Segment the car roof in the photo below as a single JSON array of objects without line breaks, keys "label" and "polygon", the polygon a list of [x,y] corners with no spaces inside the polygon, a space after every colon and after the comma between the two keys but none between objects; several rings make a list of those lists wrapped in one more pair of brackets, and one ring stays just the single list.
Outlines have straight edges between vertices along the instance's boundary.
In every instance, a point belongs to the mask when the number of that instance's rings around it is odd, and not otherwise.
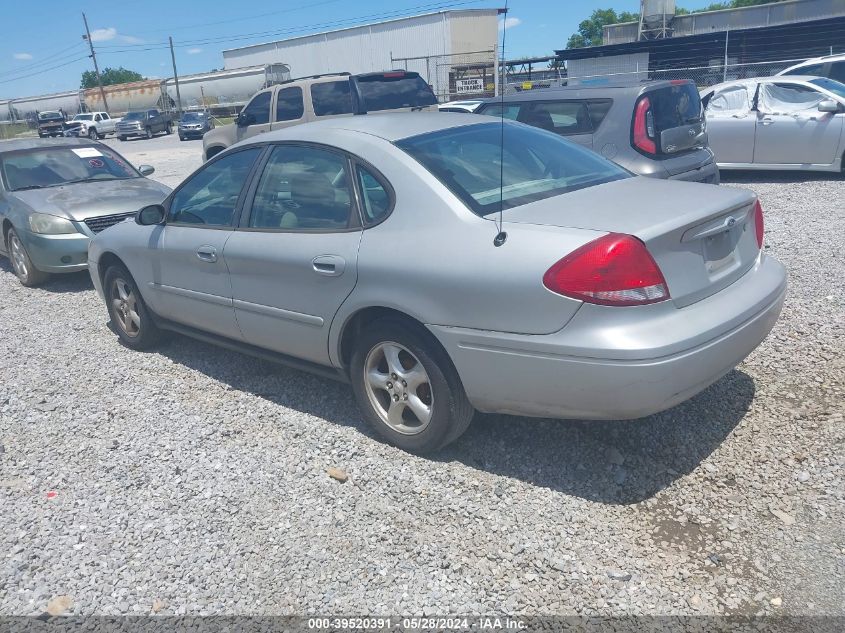
[{"label": "car roof", "polygon": [[598,98],[616,96],[622,94],[637,95],[644,90],[648,90],[673,84],[668,80],[633,83],[610,84],[600,85],[580,85],[537,89],[519,92],[504,96],[485,99],[483,103],[510,102],[575,98]]},{"label": "car roof", "polygon": [[787,83],[791,82],[798,83],[806,83],[816,79],[824,79],[826,78],[813,75],[780,75],[776,76],[749,78],[729,81],[707,87],[700,92],[707,93],[723,88],[732,86],[745,85],[755,83]]},{"label": "car roof", "polygon": [[70,137],[59,139],[25,138],[0,141],[0,153],[12,151],[51,147],[55,148],[73,146],[91,146],[99,144],[88,139],[82,139]]},{"label": "car roof", "polygon": [[301,140],[332,130],[352,131],[378,137],[391,142],[414,136],[442,130],[487,122],[500,122],[499,118],[476,115],[469,116],[465,113],[433,112],[401,112],[339,117],[301,124],[251,137],[243,145],[270,141]]}]

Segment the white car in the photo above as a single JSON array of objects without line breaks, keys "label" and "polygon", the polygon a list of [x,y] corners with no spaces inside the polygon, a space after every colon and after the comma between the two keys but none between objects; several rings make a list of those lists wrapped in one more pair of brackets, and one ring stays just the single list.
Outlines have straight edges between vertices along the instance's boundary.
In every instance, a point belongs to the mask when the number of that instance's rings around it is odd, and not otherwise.
[{"label": "white car", "polygon": [[809,59],[788,68],[778,73],[778,76],[790,76],[797,75],[826,77],[840,82],[845,84],[845,54],[837,54]]},{"label": "white car", "polygon": [[79,113],[70,121],[66,123],[65,128],[64,136],[69,137],[87,137],[93,140],[115,133],[115,124],[121,120],[120,118],[113,118],[106,112],[89,112],[87,113]]},{"label": "white car", "polygon": [[845,153],[845,84],[824,77],[802,76],[778,76],[738,80],[710,87],[700,92],[705,114],[709,144],[720,169],[805,170],[841,172]]},{"label": "white car", "polygon": [[461,100],[459,101],[455,101],[439,104],[437,109],[441,112],[458,112],[473,113],[483,102],[483,100]]}]

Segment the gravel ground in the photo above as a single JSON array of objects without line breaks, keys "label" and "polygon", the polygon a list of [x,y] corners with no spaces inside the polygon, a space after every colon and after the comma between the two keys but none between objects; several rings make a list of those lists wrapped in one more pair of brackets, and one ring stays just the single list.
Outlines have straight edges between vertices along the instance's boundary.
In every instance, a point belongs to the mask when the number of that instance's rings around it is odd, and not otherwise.
[{"label": "gravel ground", "polygon": [[[790,292],[781,318],[770,337],[737,370],[688,403],[641,421],[605,423],[480,416],[462,440],[432,458],[412,457],[378,442],[364,426],[348,387],[178,337],[155,353],[135,353],[121,346],[108,327],[106,312],[84,274],[56,279],[39,290],[19,286],[4,258],[0,264],[0,614],[37,614],[51,608],[81,614],[519,613],[524,614],[845,614],[845,468],[843,418],[845,180],[836,176],[724,175],[729,186],[748,186],[759,193],[767,215],[767,249],[790,268]],[[157,166],[156,177],[171,185],[199,164],[199,145],[168,138],[113,144],[133,162]],[[349,474],[344,484],[326,475],[333,466]]]}]

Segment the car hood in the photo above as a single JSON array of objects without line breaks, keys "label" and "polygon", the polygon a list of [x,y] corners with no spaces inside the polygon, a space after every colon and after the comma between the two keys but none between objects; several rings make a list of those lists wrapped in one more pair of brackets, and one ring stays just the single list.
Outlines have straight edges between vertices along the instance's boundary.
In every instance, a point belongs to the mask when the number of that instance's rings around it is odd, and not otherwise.
[{"label": "car hood", "polygon": [[170,192],[170,188],[160,183],[142,177],[122,180],[100,181],[13,192],[15,197],[36,212],[45,213],[77,221],[83,221],[88,218],[136,211],[146,205],[161,203]]}]

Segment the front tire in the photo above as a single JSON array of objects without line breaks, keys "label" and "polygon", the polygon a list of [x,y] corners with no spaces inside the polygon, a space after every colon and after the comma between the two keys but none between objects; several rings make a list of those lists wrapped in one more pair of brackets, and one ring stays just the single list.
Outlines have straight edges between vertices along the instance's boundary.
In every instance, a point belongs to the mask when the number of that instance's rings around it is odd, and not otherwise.
[{"label": "front tire", "polygon": [[94,128],[93,128],[88,131],[88,138],[95,141],[99,139],[99,135],[96,129]]},{"label": "front tire", "polygon": [[385,318],[375,322],[362,333],[353,354],[350,366],[353,390],[360,408],[371,427],[388,442],[407,452],[422,454],[437,450],[460,437],[470,424],[475,411],[466,396],[457,372],[446,354],[429,333],[412,324],[393,318]]},{"label": "front tire", "polygon": [[37,269],[33,263],[25,247],[16,232],[14,228],[10,228],[6,237],[7,245],[6,249],[12,264],[13,269],[21,284],[28,287],[34,287],[42,284],[49,279],[49,274]]},{"label": "front tire", "polygon": [[123,142],[127,140],[127,137],[125,136],[118,136],[119,141]]},{"label": "front tire", "polygon": [[150,139],[152,139],[154,135],[151,127],[147,127],[145,130],[145,138]]},{"label": "front tire", "polygon": [[172,124],[170,123],[169,122],[166,126],[165,131],[167,135],[173,134],[172,133]]},{"label": "front tire", "polygon": [[164,333],[155,324],[134,280],[124,266],[116,265],[108,268],[104,276],[103,285],[109,315],[122,344],[136,350],[150,350],[162,341]]}]

